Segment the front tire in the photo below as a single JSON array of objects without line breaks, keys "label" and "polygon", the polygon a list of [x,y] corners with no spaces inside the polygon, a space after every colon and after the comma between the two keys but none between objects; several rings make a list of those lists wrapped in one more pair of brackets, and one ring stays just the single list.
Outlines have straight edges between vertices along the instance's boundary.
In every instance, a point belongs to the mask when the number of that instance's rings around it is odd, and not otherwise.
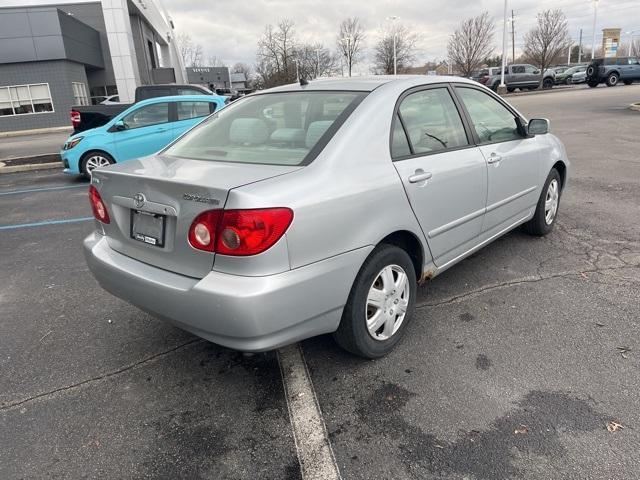
[{"label": "front tire", "polygon": [[591,88],[596,88],[598,86],[599,82],[590,81],[589,83],[588,81],[588,86]]},{"label": "front tire", "polygon": [[543,80],[542,88],[545,89],[550,89],[554,86],[554,82],[551,78],[547,78]]},{"label": "front tire", "polygon": [[401,340],[413,316],[417,289],[416,273],[411,259],[406,251],[394,245],[382,244],[374,249],[362,266],[355,280],[343,311],[340,326],[333,336],[341,347],[354,354],[369,359],[382,357],[391,351]]},{"label": "front tire", "polygon": [[537,204],[536,210],[532,219],[523,225],[524,231],[530,235],[543,236],[551,232],[554,226],[557,216],[562,188],[561,178],[557,170],[554,168],[550,171]]},{"label": "front tire", "polygon": [[627,85],[631,85],[633,82],[633,80],[624,80],[624,84]]},{"label": "front tire", "polygon": [[619,80],[619,76],[616,72],[612,73],[607,77],[606,84],[609,87],[613,87],[617,85]]},{"label": "front tire", "polygon": [[115,159],[107,153],[102,151],[89,151],[83,155],[81,161],[81,165],[80,169],[83,176],[87,179],[91,179],[91,173],[95,168],[107,166],[115,163]]}]

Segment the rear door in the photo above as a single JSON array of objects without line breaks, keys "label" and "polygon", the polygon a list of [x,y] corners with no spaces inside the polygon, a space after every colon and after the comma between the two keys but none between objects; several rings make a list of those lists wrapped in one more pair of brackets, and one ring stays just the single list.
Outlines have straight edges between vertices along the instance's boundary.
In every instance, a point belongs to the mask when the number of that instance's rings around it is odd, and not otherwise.
[{"label": "rear door", "polygon": [[176,102],[176,120],[173,124],[173,137],[176,138],[201,121],[206,117],[215,111],[216,103],[214,102],[188,100],[186,101],[180,101]]},{"label": "rear door", "polygon": [[457,85],[455,90],[468,116],[481,152],[487,163],[488,189],[485,214],[481,240],[489,238],[507,229],[525,218],[536,205],[538,198],[540,175],[540,147],[535,137],[523,136],[516,122],[517,114],[509,108],[496,96],[490,94],[483,90],[465,85]]},{"label": "rear door", "polygon": [[518,87],[523,85],[527,83],[527,78],[525,72],[525,65],[515,65],[511,67],[511,80],[508,86],[511,87]]},{"label": "rear door", "polygon": [[483,156],[473,143],[448,86],[439,85],[413,89],[405,93],[399,100],[392,126],[391,151],[395,167],[402,181],[409,201],[427,239],[436,266],[445,265],[474,246],[481,229],[487,190],[487,167]]},{"label": "rear door", "polygon": [[173,138],[173,126],[171,122],[171,107],[170,102],[159,102],[137,107],[122,118],[126,130],[116,131],[112,133],[117,154],[116,161],[122,161],[149,155],[158,151],[168,144]]}]

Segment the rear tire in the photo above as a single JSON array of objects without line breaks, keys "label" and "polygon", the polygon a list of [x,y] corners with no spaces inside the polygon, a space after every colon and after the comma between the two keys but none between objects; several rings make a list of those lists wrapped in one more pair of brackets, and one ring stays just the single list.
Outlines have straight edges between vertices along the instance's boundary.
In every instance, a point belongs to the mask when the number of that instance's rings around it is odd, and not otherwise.
[{"label": "rear tire", "polygon": [[91,179],[91,171],[96,168],[110,165],[116,163],[114,158],[106,152],[100,151],[89,151],[82,156],[80,169],[82,175],[87,179]]},{"label": "rear tire", "polygon": [[391,351],[401,340],[413,316],[417,289],[416,273],[411,259],[406,251],[394,245],[382,244],[377,246],[365,261],[355,279],[342,315],[341,323],[334,335],[336,342],[344,349],[356,355],[370,359],[382,357]]},{"label": "rear tire", "polygon": [[543,80],[542,87],[544,89],[551,89],[554,85],[554,81],[550,78],[546,78]]},{"label": "rear tire", "polygon": [[627,85],[631,85],[633,82],[633,80],[624,80],[624,84]]},{"label": "rear tire", "polygon": [[513,87],[507,87],[507,92],[511,93],[515,91],[515,88]]},{"label": "rear tire", "polygon": [[561,178],[557,170],[554,167],[550,172],[545,183],[536,207],[536,210],[532,219],[523,225],[523,230],[530,235],[543,236],[552,231],[556,220],[559,207],[562,190],[562,185]]},{"label": "rear tire", "polygon": [[598,86],[599,82],[593,81],[589,81],[588,84],[589,87],[592,88],[596,88]]},{"label": "rear tire", "polygon": [[617,85],[619,80],[619,75],[615,72],[610,74],[609,75],[606,80],[606,85],[609,87],[613,87]]}]

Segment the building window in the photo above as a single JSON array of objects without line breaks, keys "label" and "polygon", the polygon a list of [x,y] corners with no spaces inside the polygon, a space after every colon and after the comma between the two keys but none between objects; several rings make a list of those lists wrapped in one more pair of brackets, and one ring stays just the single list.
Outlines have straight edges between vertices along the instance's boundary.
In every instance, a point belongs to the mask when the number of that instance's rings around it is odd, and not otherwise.
[{"label": "building window", "polygon": [[27,114],[53,112],[54,111],[48,83],[43,84],[35,84],[11,86],[0,86],[0,116],[7,116]]},{"label": "building window", "polygon": [[73,93],[74,97],[74,105],[89,105],[88,97],[85,84],[78,82],[72,82]]}]

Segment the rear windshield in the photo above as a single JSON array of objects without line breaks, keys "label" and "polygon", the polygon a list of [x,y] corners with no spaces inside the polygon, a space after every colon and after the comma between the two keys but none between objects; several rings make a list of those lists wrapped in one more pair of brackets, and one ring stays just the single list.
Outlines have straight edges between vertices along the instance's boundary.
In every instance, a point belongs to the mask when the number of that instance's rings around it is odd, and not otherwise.
[{"label": "rear windshield", "polygon": [[312,92],[285,92],[253,95],[239,100],[213,115],[165,150],[162,154],[201,160],[280,165],[305,165],[311,162],[361,100],[366,96],[365,92],[316,91]]}]

